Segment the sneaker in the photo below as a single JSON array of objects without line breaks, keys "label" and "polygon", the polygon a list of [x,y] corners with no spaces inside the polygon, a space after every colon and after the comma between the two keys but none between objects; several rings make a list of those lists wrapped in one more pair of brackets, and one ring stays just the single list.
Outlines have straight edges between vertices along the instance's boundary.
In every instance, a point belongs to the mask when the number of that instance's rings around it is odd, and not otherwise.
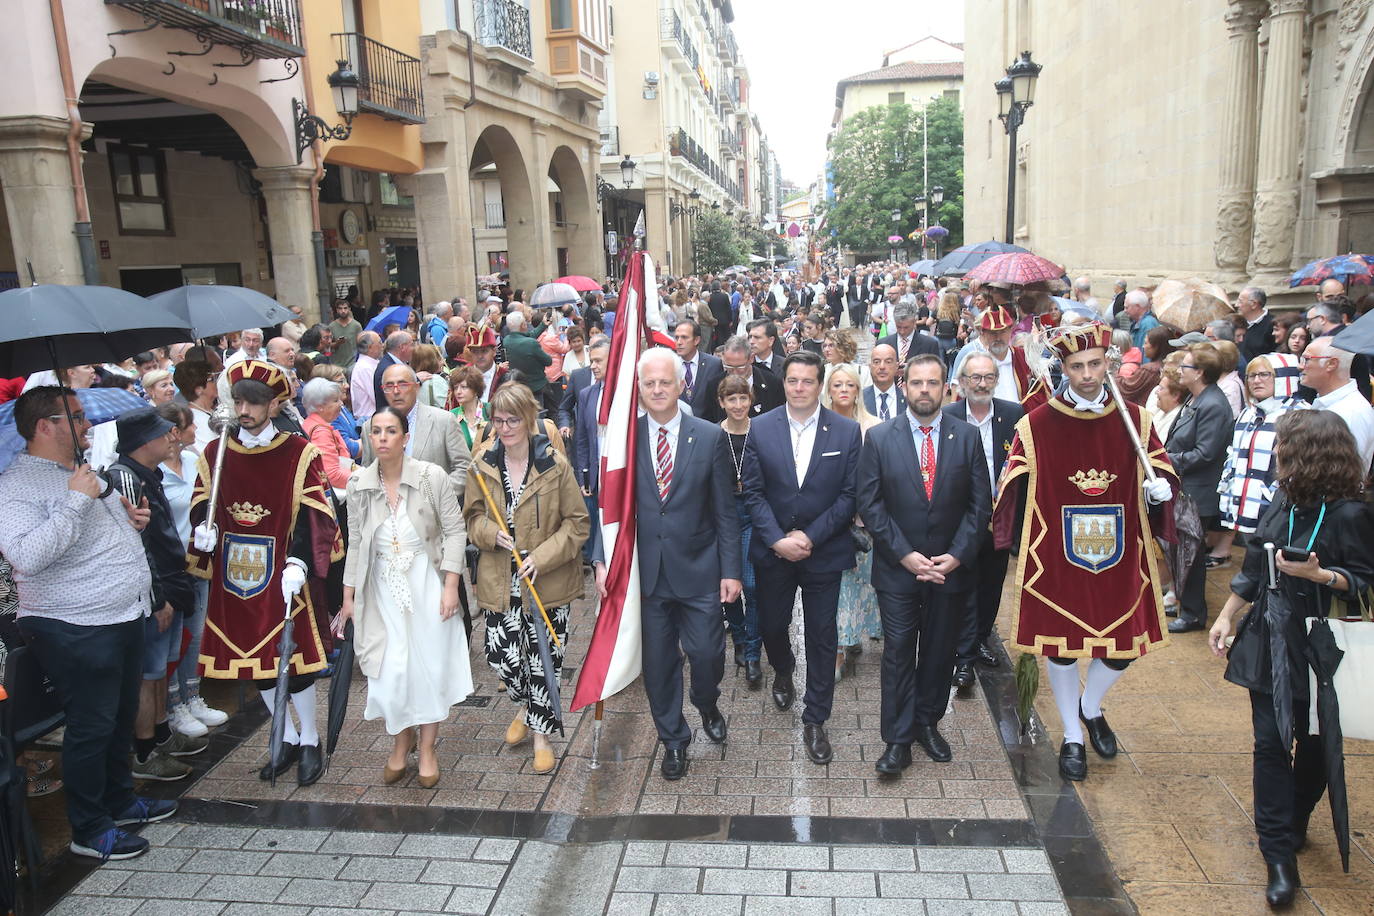
[{"label": "sneaker", "polygon": [[137,797],[132,805],[117,817],[114,822],[119,827],[130,825],[139,825],[161,821],[175,814],[178,809],[178,805],[176,801],[155,799],[143,797]]},{"label": "sneaker", "polygon": [[189,737],[174,730],[170,738],[157,746],[157,752],[172,757],[182,757],[193,756],[203,752],[208,748],[208,741],[202,737]]},{"label": "sneaker", "polygon": [[195,718],[208,727],[214,727],[224,724],[229,718],[228,714],[220,710],[209,707],[201,697],[197,695],[190,698],[185,705]]},{"label": "sneaker", "polygon": [[159,751],[153,751],[145,761],[139,761],[136,755],[132,768],[132,776],[137,779],[166,782],[177,781],[185,778],[191,774],[191,767],[172,758]]},{"label": "sneaker", "polygon": [[173,731],[191,738],[195,738],[204,736],[208,733],[208,729],[190,710],[186,704],[178,704],[170,711],[168,722]]},{"label": "sneaker", "polygon": [[102,861],[131,859],[143,855],[149,848],[149,841],[118,828],[110,828],[84,844],[72,839],[69,848],[72,853]]}]

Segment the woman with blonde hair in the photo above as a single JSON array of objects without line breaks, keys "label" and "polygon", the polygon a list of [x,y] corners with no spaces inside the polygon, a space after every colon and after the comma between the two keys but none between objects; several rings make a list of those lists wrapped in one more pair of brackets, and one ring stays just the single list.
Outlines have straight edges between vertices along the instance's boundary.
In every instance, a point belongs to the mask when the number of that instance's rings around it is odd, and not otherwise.
[{"label": "woman with blonde hair", "polygon": [[421,382],[417,402],[429,406],[443,409],[447,401],[449,387],[445,372],[445,362],[443,352],[434,344],[423,343],[415,345],[410,365]]},{"label": "woman with blonde hair", "polygon": [[1235,343],[1229,340],[1215,340],[1210,342],[1213,349],[1217,351],[1221,361],[1221,375],[1216,384],[1226,396],[1234,416],[1239,416],[1245,405],[1244,383],[1238,371],[1240,352]]},{"label": "woman with blonde hair", "polygon": [[[839,651],[836,660],[836,679],[841,678],[847,658],[861,653],[865,637],[881,637],[882,631],[876,594],[871,584],[872,574],[871,539],[865,534],[871,549],[857,553],[857,565],[843,573],[839,593],[837,623]],[[859,367],[851,363],[841,363],[831,367],[825,382],[822,398],[823,405],[841,415],[858,423],[862,436],[880,421],[867,412],[863,400]],[[856,514],[852,523],[852,530],[862,531],[862,522]]]},{"label": "woman with blonde hair", "polygon": [[[474,452],[469,469],[464,511],[471,542],[480,549],[475,587],[478,606],[486,613],[486,660],[505,685],[508,697],[521,708],[505,733],[505,745],[515,748],[534,732],[533,773],[551,773],[556,761],[548,736],[562,728],[546,686],[546,678],[558,681],[566,648],[570,602],[584,594],[580,551],[590,532],[588,511],[570,464],[552,445],[537,423],[538,404],[532,392],[522,384],[506,383],[491,396],[490,409],[494,441]],[[554,671],[546,673],[539,649],[539,639],[546,639]]]},{"label": "woman with blonde hair", "polygon": [[950,359],[950,352],[959,345],[959,335],[961,324],[962,301],[958,290],[952,287],[947,287],[941,291],[936,312],[933,332],[942,349],[948,366]]}]

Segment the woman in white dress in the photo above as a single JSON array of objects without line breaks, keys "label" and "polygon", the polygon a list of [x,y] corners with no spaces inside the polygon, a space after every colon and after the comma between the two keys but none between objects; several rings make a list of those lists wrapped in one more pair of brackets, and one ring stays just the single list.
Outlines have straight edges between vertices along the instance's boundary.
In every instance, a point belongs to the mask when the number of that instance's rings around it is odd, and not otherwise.
[{"label": "woman in white dress", "polygon": [[418,748],[418,785],[431,789],[440,779],[435,746],[439,724],[447,719],[451,708],[474,691],[462,618],[456,619],[464,560],[465,527],[457,496],[444,468],[405,455],[409,424],[404,414],[386,406],[371,417],[366,426],[376,460],[353,475],[348,484],[349,534],[342,609],[335,621],[335,633],[341,636],[346,622],[353,619],[356,657],[368,684],[364,719],[381,718],[395,741],[384,771],[384,782],[392,785],[405,777],[409,752]]}]

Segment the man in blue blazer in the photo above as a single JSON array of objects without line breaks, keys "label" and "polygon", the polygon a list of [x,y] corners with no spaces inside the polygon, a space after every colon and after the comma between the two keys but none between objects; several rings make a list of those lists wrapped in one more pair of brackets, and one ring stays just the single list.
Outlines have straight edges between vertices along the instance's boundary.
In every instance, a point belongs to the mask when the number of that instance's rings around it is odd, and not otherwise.
[{"label": "man in blue blazer", "polygon": [[[574,434],[576,426],[579,396],[597,380],[590,367],[576,369],[568,375],[568,383],[559,403],[555,418],[559,432],[565,438],[569,438]],[[588,346],[589,354],[592,348]],[[603,339],[598,337],[598,342]]]},{"label": "man in blue blazer", "polygon": [[874,542],[872,583],[877,594],[884,638],[881,678],[881,731],[887,749],[874,766],[881,775],[897,776],[910,765],[913,740],[937,763],[951,760],[951,750],[936,727],[946,708],[955,647],[967,611],[980,541],[991,517],[991,491],[982,441],[974,428],[941,412],[945,381],[944,360],[933,354],[919,354],[910,360],[903,373],[907,410],[869,430],[857,473],[859,512]]},{"label": "man in blue blazer", "polygon": [[[970,424],[977,430],[987,455],[988,473],[994,495],[1015,434],[1015,424],[1025,414],[1020,404],[993,397],[997,387],[999,370],[996,360],[987,352],[975,351],[964,360],[959,372],[959,386],[964,398],[943,408],[945,414]],[[1010,551],[995,549],[991,531],[982,534],[977,561],[978,579],[970,594],[970,609],[957,645],[953,685],[966,688],[974,682],[974,662],[990,668],[996,668],[1000,661],[987,645],[996,618],[1009,559]]]},{"label": "man in blue blazer", "polygon": [[694,416],[712,422],[718,422],[719,408],[716,396],[717,386],[725,374],[719,357],[700,351],[701,331],[697,322],[692,320],[682,320],[675,326],[674,335],[677,352],[684,368],[684,382],[681,399],[688,403]]},{"label": "man in blue blazer", "polygon": [[[603,337],[587,348],[590,364],[587,370],[592,378],[592,383],[579,392],[573,413],[572,462],[575,478],[581,488],[591,521],[591,533],[584,547],[584,555],[589,561],[599,552],[600,532],[598,509],[599,461],[600,457],[598,416],[602,383],[609,353],[609,339]],[[576,370],[575,375],[584,370]]]},{"label": "man in blue blazer", "polygon": [[819,355],[798,350],[782,362],[786,407],[754,418],[743,456],[743,492],[753,524],[750,552],[756,575],[760,632],[770,665],[776,672],[771,694],[778,709],[787,710],[796,700],[792,678],[796,660],[788,636],[797,589],[801,590],[804,617],[807,676],[802,720],[804,745],[813,763],[828,764],[833,753],[824,728],[831,711],[834,688],[834,661],[838,648],[836,616],[842,572],[855,566],[855,550],[850,528],[855,512],[855,474],[861,442],[858,424],[819,405],[824,370]]},{"label": "man in blue blazer", "polygon": [[[742,590],[742,561],[738,517],[734,502],[735,478],[725,432],[717,425],[686,414],[681,408],[682,362],[670,350],[656,347],[643,352],[638,363],[639,400],[645,412],[637,424],[636,513],[641,602],[642,671],[651,711],[664,752],[661,771],[665,779],[677,780],[688,772],[686,749],[693,735],[682,713],[682,671],[684,654],[691,665],[690,701],[700,711],[706,736],[717,745],[726,739],[726,723],[717,705],[724,668],[724,630],[721,604],[734,601]],[[605,561],[599,556],[595,571],[599,590],[604,598]]]}]

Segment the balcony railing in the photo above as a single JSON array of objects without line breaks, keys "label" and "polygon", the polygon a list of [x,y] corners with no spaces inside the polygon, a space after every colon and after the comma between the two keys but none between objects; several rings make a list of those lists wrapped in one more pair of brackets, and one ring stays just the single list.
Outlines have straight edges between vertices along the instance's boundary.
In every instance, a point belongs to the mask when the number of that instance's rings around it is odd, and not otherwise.
[{"label": "balcony railing", "polygon": [[695,47],[686,33],[686,29],[678,13],[674,11],[665,11],[662,15],[660,21],[660,37],[663,42],[677,49],[682,58],[692,70],[696,70],[700,59]]},{"label": "balcony railing", "polygon": [[703,147],[682,128],[671,128],[667,134],[671,155],[684,157],[696,168],[722,188],[732,200],[743,203],[743,196],[739,184],[729,177],[729,173],[715,161]]},{"label": "balcony railing", "polygon": [[189,31],[209,50],[217,44],[235,48],[247,62],[257,58],[274,59],[303,57],[305,53],[299,0],[105,0],[106,5],[119,6],[139,14],[147,24],[157,23],[165,27]]},{"label": "balcony railing", "polygon": [[488,229],[500,229],[505,228],[505,220],[503,203],[485,203],[485,227]]},{"label": "balcony railing", "polygon": [[424,123],[420,63],[419,59],[354,32],[334,33],[340,58],[351,61],[360,78],[359,93],[359,108],[379,115],[387,119],[417,124]]},{"label": "balcony railing", "polygon": [[533,58],[529,10],[512,0],[474,0],[473,6],[477,40],[488,48],[495,47],[503,48],[528,60]]}]

